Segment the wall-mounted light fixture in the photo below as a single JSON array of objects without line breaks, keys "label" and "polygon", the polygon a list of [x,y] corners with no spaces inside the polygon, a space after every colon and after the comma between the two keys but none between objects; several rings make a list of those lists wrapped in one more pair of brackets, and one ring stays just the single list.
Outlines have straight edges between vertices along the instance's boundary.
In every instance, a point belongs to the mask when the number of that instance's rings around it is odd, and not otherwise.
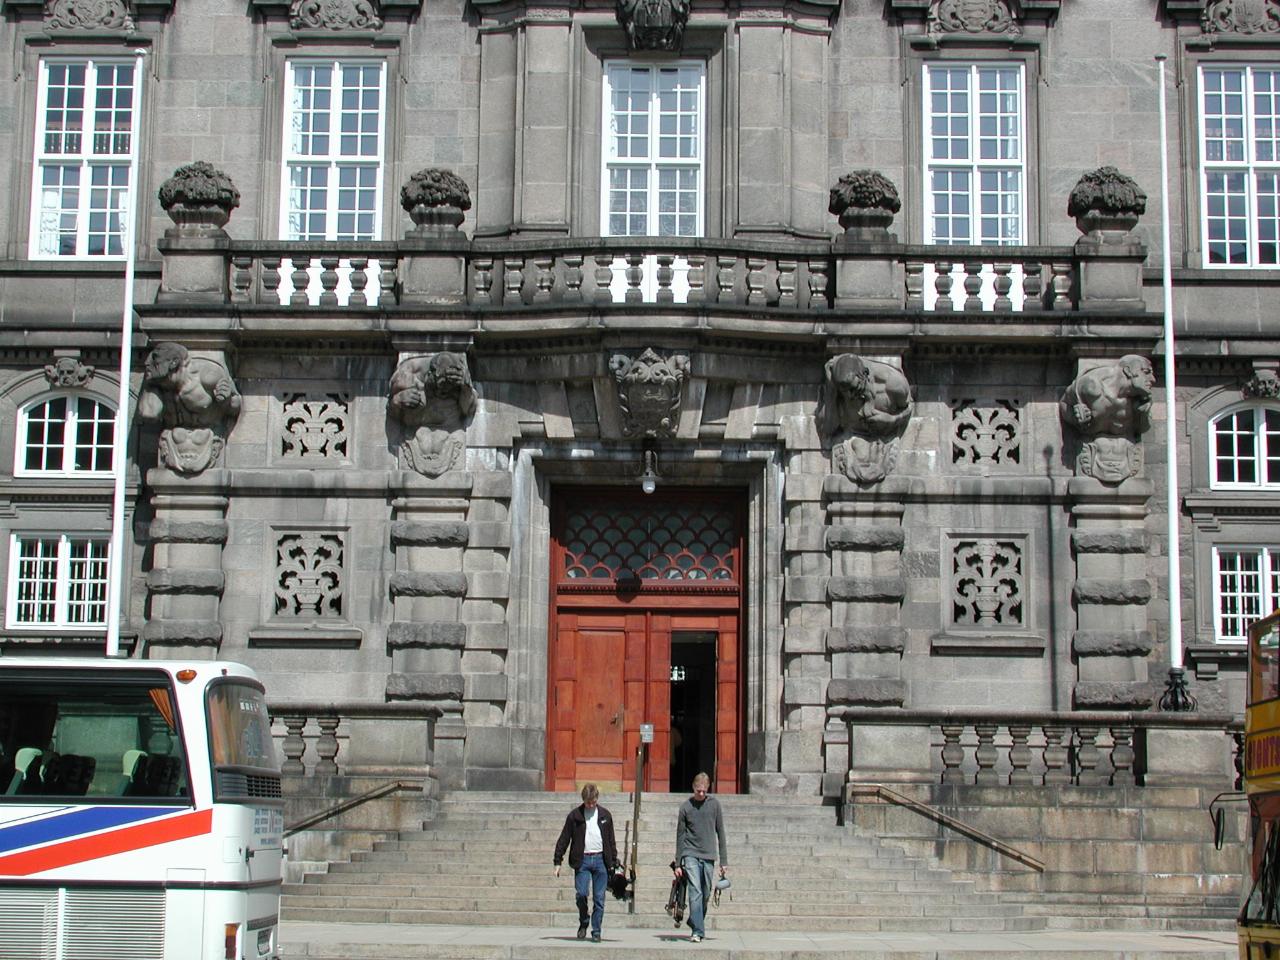
[{"label": "wall-mounted light fixture", "polygon": [[657,459],[656,448],[652,440],[645,439],[642,450],[642,470],[640,476],[641,490],[646,494],[651,494],[655,492],[660,476],[657,469]]}]

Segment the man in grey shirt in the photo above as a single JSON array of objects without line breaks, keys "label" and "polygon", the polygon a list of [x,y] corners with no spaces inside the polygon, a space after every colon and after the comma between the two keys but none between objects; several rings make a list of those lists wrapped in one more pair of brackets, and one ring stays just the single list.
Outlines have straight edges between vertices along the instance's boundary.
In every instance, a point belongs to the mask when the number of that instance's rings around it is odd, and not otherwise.
[{"label": "man in grey shirt", "polygon": [[695,776],[692,785],[693,795],[681,805],[677,818],[676,847],[677,875],[685,878],[688,902],[688,923],[692,929],[691,942],[699,942],[705,937],[705,909],[712,891],[714,863],[718,851],[721,877],[727,874],[727,852],[722,811],[717,799],[708,795],[710,779],[704,771]]}]

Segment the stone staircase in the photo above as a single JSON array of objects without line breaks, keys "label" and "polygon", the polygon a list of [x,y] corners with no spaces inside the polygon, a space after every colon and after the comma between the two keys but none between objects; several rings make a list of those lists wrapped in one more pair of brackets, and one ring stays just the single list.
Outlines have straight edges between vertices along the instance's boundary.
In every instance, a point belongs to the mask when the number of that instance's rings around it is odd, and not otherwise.
[{"label": "stone staircase", "polygon": [[[571,794],[469,791],[441,799],[438,816],[421,831],[406,832],[300,883],[286,885],[282,906],[283,920],[337,923],[402,924],[453,924],[576,929],[576,914],[570,869],[555,879],[551,863],[553,847],[566,813],[579,799]],[[916,857],[837,824],[835,810],[814,800],[756,796],[723,796],[733,888],[709,914],[709,930],[880,931],[1025,931],[1045,928],[1044,916],[1028,916],[1025,905],[979,889],[973,880],[960,880],[928,858]],[[664,908],[670,886],[676,812],[684,795],[646,794],[643,799],[636,913],[629,914],[625,903],[607,898],[605,928],[675,929]],[[615,793],[601,798],[615,816],[620,845],[632,813],[629,796]]]}]

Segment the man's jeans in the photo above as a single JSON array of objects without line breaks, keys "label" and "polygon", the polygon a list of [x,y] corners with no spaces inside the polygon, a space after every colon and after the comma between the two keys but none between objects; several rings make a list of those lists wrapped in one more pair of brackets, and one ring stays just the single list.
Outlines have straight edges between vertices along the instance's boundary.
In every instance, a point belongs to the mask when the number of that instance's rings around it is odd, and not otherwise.
[{"label": "man's jeans", "polygon": [[685,856],[681,862],[681,867],[685,875],[688,904],[688,922],[694,935],[705,937],[705,912],[708,899],[713,887],[713,861],[700,859],[692,856]]},{"label": "man's jeans", "polygon": [[591,880],[593,904],[591,916],[591,931],[593,935],[600,935],[604,909],[605,895],[609,878],[602,854],[585,854],[581,864],[575,871],[575,892],[580,911],[580,923],[584,918],[589,881]]}]

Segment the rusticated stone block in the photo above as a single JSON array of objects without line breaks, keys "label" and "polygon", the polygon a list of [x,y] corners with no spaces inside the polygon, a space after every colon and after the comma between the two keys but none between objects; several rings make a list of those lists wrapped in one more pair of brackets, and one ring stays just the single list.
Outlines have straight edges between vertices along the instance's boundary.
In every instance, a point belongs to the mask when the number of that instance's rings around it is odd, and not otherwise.
[{"label": "rusticated stone block", "polygon": [[1152,592],[1150,583],[1146,580],[1130,579],[1080,579],[1074,585],[1074,596],[1077,603],[1105,604],[1110,605],[1145,604],[1150,602]]},{"label": "rusticated stone block", "polygon": [[228,538],[228,523],[224,521],[171,521],[159,519],[152,521],[149,527],[149,536],[153,542],[203,544],[225,544]]},{"label": "rusticated stone block", "polygon": [[224,589],[225,579],[222,571],[204,569],[182,570],[154,569],[147,573],[147,583],[149,590],[154,593],[171,594],[221,594]]},{"label": "rusticated stone block", "polygon": [[464,689],[464,678],[459,674],[393,673],[387,676],[386,695],[389,700],[461,700]]},{"label": "rusticated stone block", "polygon": [[391,524],[391,540],[394,545],[401,546],[465,546],[468,541],[468,524],[462,521],[417,522],[398,521]]},{"label": "rusticated stone block", "polygon": [[902,706],[906,697],[906,684],[904,680],[888,678],[861,678],[857,679],[833,679],[827,684],[827,702],[834,705],[865,706]]},{"label": "rusticated stone block", "polygon": [[829,551],[852,550],[870,551],[887,550],[901,550],[904,545],[904,532],[901,527],[884,525],[874,526],[833,525],[826,530],[826,546]]},{"label": "rusticated stone block", "polygon": [[826,630],[826,646],[828,651],[835,653],[894,653],[901,654],[905,648],[905,631],[897,627],[833,627]]},{"label": "rusticated stone block", "polygon": [[1148,548],[1148,538],[1145,530],[1135,529],[1102,532],[1082,531],[1074,532],[1072,538],[1073,547],[1077,554],[1106,554],[1145,553]]},{"label": "rusticated stone block", "polygon": [[1153,701],[1153,689],[1149,683],[1142,682],[1080,681],[1074,686],[1074,705],[1076,709],[1107,710],[1141,710],[1149,708]]},{"label": "rusticated stone block", "polygon": [[460,649],[466,646],[466,624],[451,622],[411,622],[397,621],[389,625],[387,636],[387,646],[389,650],[408,648],[453,648]]},{"label": "rusticated stone block", "polygon": [[1153,650],[1152,635],[1147,631],[1117,631],[1081,630],[1073,634],[1073,650],[1077,656],[1146,656]]},{"label": "rusticated stone block", "polygon": [[467,592],[467,579],[464,573],[439,573],[400,571],[393,574],[390,580],[390,592],[392,597],[402,596],[413,597],[465,597]]},{"label": "rusticated stone block", "polygon": [[879,601],[884,602],[901,601],[905,594],[905,582],[899,577],[831,577],[828,582],[828,599],[835,601]]},{"label": "rusticated stone block", "polygon": [[221,643],[223,632],[220,622],[201,620],[181,620],[167,619],[160,621],[150,621],[143,626],[142,635],[145,642],[158,645],[173,644],[204,646],[216,646]]}]

